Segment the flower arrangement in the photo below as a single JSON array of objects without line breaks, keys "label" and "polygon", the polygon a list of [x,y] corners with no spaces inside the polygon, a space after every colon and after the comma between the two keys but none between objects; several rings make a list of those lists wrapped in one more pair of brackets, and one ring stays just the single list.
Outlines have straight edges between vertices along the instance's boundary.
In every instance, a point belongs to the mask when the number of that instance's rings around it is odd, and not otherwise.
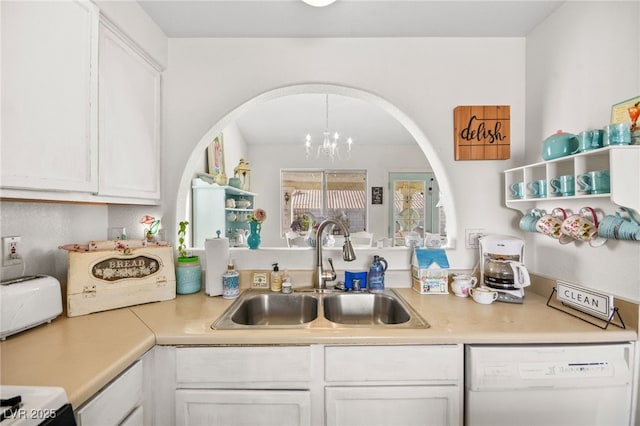
[{"label": "flower arrangement", "polygon": [[247,238],[247,244],[250,249],[256,249],[259,247],[261,240],[260,236],[261,228],[262,223],[266,220],[267,215],[264,209],[257,208],[247,217],[251,230],[249,235]]},{"label": "flower arrangement", "polygon": [[266,220],[267,215],[265,210],[259,208],[255,208],[252,214],[248,215],[247,219],[252,222],[256,222],[260,223],[260,224]]},{"label": "flower arrangement", "polygon": [[160,220],[156,220],[155,217],[149,215],[145,215],[140,219],[139,223],[149,226],[145,230],[145,236],[148,241],[152,241],[157,233],[160,225]]}]

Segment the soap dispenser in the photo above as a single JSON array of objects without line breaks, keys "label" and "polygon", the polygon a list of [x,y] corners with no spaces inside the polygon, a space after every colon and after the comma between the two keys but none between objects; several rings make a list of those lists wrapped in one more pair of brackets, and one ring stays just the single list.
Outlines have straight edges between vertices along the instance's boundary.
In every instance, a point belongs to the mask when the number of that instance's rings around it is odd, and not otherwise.
[{"label": "soap dispenser", "polygon": [[227,266],[227,270],[224,274],[222,278],[223,288],[223,299],[234,299],[238,297],[240,293],[239,284],[239,272],[235,270],[233,259],[229,259]]},{"label": "soap dispenser", "polygon": [[282,274],[279,270],[278,263],[275,263],[271,266],[273,266],[273,270],[271,273],[270,287],[271,291],[277,292],[281,292],[282,290],[282,278],[283,280]]}]

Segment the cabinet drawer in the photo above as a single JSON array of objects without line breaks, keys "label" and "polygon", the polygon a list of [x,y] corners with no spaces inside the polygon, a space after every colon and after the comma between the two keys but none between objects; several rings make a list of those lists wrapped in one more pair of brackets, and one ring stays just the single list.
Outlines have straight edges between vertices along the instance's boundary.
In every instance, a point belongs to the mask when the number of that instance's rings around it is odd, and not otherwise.
[{"label": "cabinet drawer", "polygon": [[190,387],[261,388],[307,388],[311,377],[311,361],[310,348],[305,346],[294,347],[230,347],[176,348],[176,380],[179,387]]},{"label": "cabinet drawer", "polygon": [[144,411],[142,406],[135,408],[134,410],[119,426],[144,426]]},{"label": "cabinet drawer", "polygon": [[407,382],[428,381],[462,381],[462,368],[463,362],[462,347],[454,345],[433,346],[365,346],[325,347],[325,379],[329,382],[348,381],[352,382],[393,381]]},{"label": "cabinet drawer", "polygon": [[77,418],[80,426],[101,425],[99,426],[117,425],[126,418],[133,409],[141,403],[143,392],[143,365],[141,361],[138,361],[102,390],[92,399],[77,411]]}]

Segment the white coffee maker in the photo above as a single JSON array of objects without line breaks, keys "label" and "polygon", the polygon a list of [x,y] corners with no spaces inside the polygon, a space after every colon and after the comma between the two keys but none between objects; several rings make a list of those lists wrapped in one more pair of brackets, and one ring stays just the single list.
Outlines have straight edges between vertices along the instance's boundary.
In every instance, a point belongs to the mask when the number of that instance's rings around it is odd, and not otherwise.
[{"label": "white coffee maker", "polygon": [[486,235],[479,238],[480,256],[480,269],[481,273],[480,284],[489,287],[498,292],[498,301],[514,303],[523,303],[524,287],[530,286],[530,275],[522,262],[524,254],[524,241],[516,237],[501,235]]}]

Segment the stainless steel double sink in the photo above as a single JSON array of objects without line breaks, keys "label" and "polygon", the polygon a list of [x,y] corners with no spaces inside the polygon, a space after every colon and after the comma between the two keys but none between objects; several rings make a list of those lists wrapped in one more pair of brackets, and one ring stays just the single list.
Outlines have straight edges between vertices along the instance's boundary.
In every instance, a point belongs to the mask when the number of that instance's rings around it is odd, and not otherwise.
[{"label": "stainless steel double sink", "polygon": [[220,330],[237,329],[319,328],[363,327],[406,328],[428,328],[429,324],[393,290],[386,290],[381,293],[353,292],[338,292],[320,293],[305,291],[288,294],[257,290],[246,290],[223,314],[220,318],[212,324],[212,328]]}]

